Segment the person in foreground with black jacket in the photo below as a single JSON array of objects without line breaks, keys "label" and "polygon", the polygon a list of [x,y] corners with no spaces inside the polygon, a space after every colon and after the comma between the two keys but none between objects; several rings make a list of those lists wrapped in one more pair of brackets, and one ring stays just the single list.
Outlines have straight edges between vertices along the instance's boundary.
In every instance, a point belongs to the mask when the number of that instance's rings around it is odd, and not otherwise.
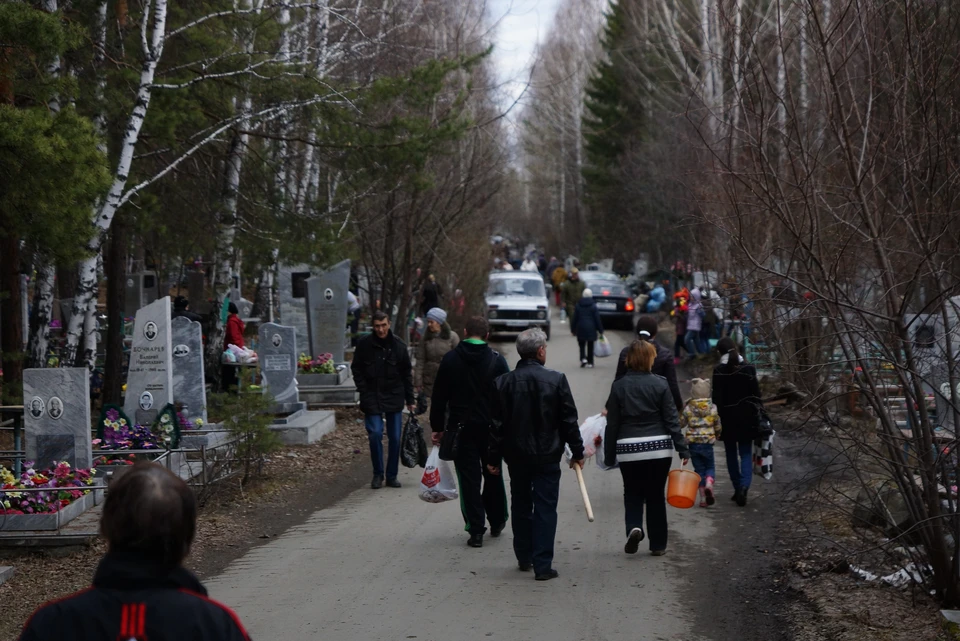
[{"label": "person in foreground with black jacket", "polygon": [[383,438],[386,417],[386,428],[389,442],[386,471],[386,483],[389,487],[400,488],[401,484],[398,480],[400,445],[402,426],[402,414],[405,404],[411,413],[415,412],[415,403],[411,361],[406,344],[392,333],[388,316],[380,310],[373,315],[373,333],[358,342],[351,368],[359,395],[360,407],[365,416],[365,426],[368,433],[373,472],[371,489],[380,489],[384,483]]},{"label": "person in foreground with black jacket", "polygon": [[608,464],[618,463],[623,478],[626,531],[625,553],[634,554],[644,538],[643,521],[645,506],[651,554],[657,556],[665,555],[667,544],[667,517],[664,492],[675,448],[686,465],[690,457],[688,445],[680,429],[678,415],[665,379],[650,372],[657,354],[655,347],[645,340],[637,340],[631,344],[627,357],[628,374],[613,384],[606,407],[608,412],[603,444],[605,460]]},{"label": "person in foreground with black jacket", "polygon": [[[656,348],[656,357],[652,369],[652,373],[665,379],[667,383],[674,403],[677,409],[678,415],[683,411],[684,403],[679,389],[674,361],[672,352],[665,347],[658,344],[655,339],[658,331],[658,326],[655,316],[642,316],[637,320],[636,329],[638,338],[648,342]],[[631,345],[627,345],[621,352],[614,381],[619,381],[627,374],[628,368],[626,362]]]},{"label": "person in foreground with black jacket", "polygon": [[19,641],[148,641],[251,641],[237,616],[228,608],[208,598],[207,592],[194,575],[182,567],[195,535],[197,507],[194,493],[180,478],[156,463],[140,462],[112,484],[101,517],[101,532],[108,542],[108,551],[97,568],[92,587],[68,597],[43,605],[25,624]]},{"label": "person in foreground with black jacket", "polygon": [[456,453],[454,460],[460,490],[461,508],[469,537],[468,546],[481,548],[486,529],[485,522],[489,519],[491,536],[498,537],[505,527],[508,515],[505,490],[502,476],[493,475],[487,468],[489,435],[491,426],[491,403],[494,392],[494,382],[500,376],[510,371],[505,358],[488,346],[489,326],[483,317],[473,317],[468,320],[464,331],[465,339],[444,356],[439,366],[434,384],[430,417],[434,444],[439,444],[445,431],[458,431]]},{"label": "person in foreground with black jacket", "polygon": [[521,571],[534,570],[536,581],[546,581],[559,576],[552,566],[558,517],[557,510],[561,472],[560,463],[565,445],[569,445],[572,455],[571,465],[583,466],[584,450],[579,428],[577,410],[569,384],[564,374],[546,368],[546,336],[541,329],[534,328],[522,332],[517,340],[517,350],[521,359],[515,370],[498,378],[496,382],[497,397],[493,407],[488,469],[492,474],[501,475],[501,461],[506,460],[510,472],[513,519],[514,549]]}]

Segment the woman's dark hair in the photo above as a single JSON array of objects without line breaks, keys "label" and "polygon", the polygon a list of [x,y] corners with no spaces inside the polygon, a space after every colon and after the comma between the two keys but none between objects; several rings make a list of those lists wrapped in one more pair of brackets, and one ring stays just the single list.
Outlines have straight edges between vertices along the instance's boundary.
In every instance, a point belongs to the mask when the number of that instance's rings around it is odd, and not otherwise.
[{"label": "woman's dark hair", "polygon": [[111,484],[104,507],[100,527],[102,535],[108,540],[111,551],[129,552],[171,568],[179,566],[187,555],[195,535],[197,512],[195,495],[183,480],[162,466],[152,462],[140,462]]},{"label": "woman's dark hair", "polygon": [[726,366],[726,370],[731,371],[737,371],[740,367],[740,356],[738,352],[737,346],[731,337],[722,337],[717,344],[717,349],[721,356],[728,355],[728,361]]},{"label": "woman's dark hair", "polygon": [[649,340],[653,339],[657,335],[658,329],[658,325],[655,317],[649,316],[641,316],[638,320],[636,326],[636,331],[639,336],[642,332],[646,332],[647,336],[643,336],[644,339]]},{"label": "woman's dark hair", "polygon": [[239,312],[238,308],[235,303],[231,302],[230,302],[228,306],[228,312],[234,314],[238,314]]}]

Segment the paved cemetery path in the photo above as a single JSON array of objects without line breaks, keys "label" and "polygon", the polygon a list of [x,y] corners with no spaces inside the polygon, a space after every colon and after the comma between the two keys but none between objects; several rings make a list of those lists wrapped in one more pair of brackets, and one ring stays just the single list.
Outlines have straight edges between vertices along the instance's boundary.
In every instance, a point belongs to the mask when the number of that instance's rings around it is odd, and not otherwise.
[{"label": "paved cemetery path", "polygon": [[[719,522],[697,510],[670,510],[670,549],[667,557],[649,557],[644,542],[638,556],[623,555],[622,481],[618,472],[604,472],[590,464],[584,472],[596,515],[596,523],[587,523],[573,471],[565,471],[562,482],[555,564],[561,578],[543,583],[534,582],[532,573],[519,573],[512,551],[510,528],[498,539],[486,537],[483,549],[469,549],[457,503],[430,505],[417,499],[419,473],[401,468],[402,489],[358,490],[334,507],[315,513],[306,523],[245,555],[207,583],[212,596],[234,607],[255,639],[358,641],[405,639],[448,641],[483,639],[573,641],[577,640],[720,639],[720,633],[696,615],[701,606],[689,598],[691,585],[702,579],[707,564],[724,566],[723,552],[711,538]],[[576,344],[563,326],[556,325],[548,350],[548,365],[568,373],[582,419],[601,410],[614,375],[616,358],[598,359],[596,370],[579,369]],[[629,336],[611,334],[615,355]],[[497,347],[515,363],[513,344],[499,343]]]}]

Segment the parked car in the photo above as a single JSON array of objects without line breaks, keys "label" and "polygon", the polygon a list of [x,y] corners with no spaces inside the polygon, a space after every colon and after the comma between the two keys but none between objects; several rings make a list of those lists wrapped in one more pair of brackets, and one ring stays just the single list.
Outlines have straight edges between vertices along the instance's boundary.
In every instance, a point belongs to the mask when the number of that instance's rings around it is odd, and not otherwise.
[{"label": "parked car", "polygon": [[595,272],[581,272],[581,277],[592,292],[602,319],[606,328],[620,327],[626,329],[633,329],[636,306],[634,298],[628,287],[616,274],[605,272],[593,271]]},{"label": "parked car", "polygon": [[487,316],[491,333],[520,332],[532,327],[540,327],[550,338],[550,316],[549,305],[543,279],[538,272],[498,271],[490,274],[488,289],[485,299],[487,306]]}]

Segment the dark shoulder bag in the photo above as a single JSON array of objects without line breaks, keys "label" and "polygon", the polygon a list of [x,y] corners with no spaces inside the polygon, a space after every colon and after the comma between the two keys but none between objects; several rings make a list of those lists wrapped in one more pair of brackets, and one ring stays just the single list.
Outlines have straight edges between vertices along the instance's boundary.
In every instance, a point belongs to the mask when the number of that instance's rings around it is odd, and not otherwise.
[{"label": "dark shoulder bag", "polygon": [[[442,434],[439,450],[439,459],[446,461],[454,461],[458,454],[460,434],[464,426],[459,422],[453,425],[448,425]],[[490,364],[485,374],[488,379],[496,366],[500,354],[494,350],[490,350],[494,353]],[[483,384],[477,386],[483,390]],[[472,370],[468,370],[471,371],[471,376],[475,376]]]}]

